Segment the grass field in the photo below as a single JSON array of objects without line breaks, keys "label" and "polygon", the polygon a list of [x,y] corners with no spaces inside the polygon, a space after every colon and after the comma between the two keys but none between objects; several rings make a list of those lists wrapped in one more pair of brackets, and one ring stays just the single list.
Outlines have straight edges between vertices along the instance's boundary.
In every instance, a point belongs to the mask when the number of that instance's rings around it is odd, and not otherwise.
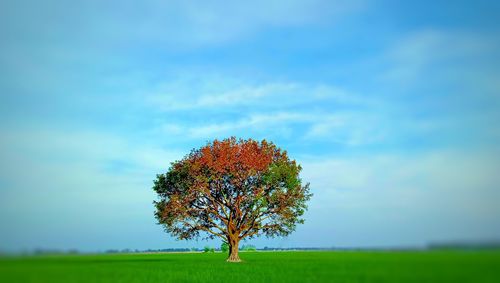
[{"label": "grass field", "polygon": [[0,282],[176,282],[420,282],[500,282],[500,252],[496,251],[480,252],[435,251],[431,252],[264,252],[244,253],[240,255],[244,262],[237,264],[225,262],[225,255],[219,253],[211,254],[186,253],[174,254],[88,255],[72,256],[59,256],[4,258],[0,259]]}]

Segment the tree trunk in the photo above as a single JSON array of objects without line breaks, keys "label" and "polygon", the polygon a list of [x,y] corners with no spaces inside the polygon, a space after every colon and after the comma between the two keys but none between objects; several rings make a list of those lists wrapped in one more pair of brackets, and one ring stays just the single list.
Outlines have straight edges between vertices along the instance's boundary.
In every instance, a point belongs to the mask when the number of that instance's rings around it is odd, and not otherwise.
[{"label": "tree trunk", "polygon": [[232,238],[234,239],[229,239],[229,256],[227,260],[227,262],[241,262],[241,260],[238,255],[238,251],[239,247],[238,248],[239,243],[239,239],[235,238],[237,239]]}]

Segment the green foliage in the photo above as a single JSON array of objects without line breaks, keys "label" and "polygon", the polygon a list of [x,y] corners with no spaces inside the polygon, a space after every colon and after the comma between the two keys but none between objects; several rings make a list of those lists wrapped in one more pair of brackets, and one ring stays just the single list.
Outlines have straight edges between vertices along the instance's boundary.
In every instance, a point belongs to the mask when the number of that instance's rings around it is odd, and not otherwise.
[{"label": "green foliage", "polygon": [[500,282],[500,251],[467,252],[449,251],[431,252],[280,252],[240,253],[245,264],[233,265],[224,261],[227,255],[221,253],[207,254],[188,253],[182,254],[162,254],[92,255],[44,256],[13,258],[0,258],[0,282],[62,283],[113,282],[129,283],[162,282],[239,282],[243,283],[274,282],[344,282],[417,283],[426,282],[453,283]]},{"label": "green foliage", "polygon": [[228,253],[229,249],[229,247],[228,243],[224,242],[221,244],[220,250],[221,248],[221,252],[226,253]]},{"label": "green foliage", "polygon": [[206,253],[210,252],[211,248],[210,246],[205,246],[203,251],[205,252],[203,253]]}]

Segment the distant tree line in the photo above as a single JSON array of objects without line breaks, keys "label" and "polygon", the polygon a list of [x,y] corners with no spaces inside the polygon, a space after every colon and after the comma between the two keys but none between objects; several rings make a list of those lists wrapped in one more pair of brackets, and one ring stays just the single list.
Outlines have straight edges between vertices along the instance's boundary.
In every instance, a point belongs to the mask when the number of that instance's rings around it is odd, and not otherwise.
[{"label": "distant tree line", "polygon": [[[256,246],[249,244],[242,245],[239,250],[246,251],[331,251],[336,250],[341,251],[345,250],[350,251],[382,250],[389,251],[434,250],[483,250],[500,249],[500,242],[490,241],[492,242],[455,242],[431,243],[424,247],[395,247],[357,248],[317,247],[270,247],[266,246],[262,248],[257,248]],[[229,245],[223,242],[219,248],[208,246],[201,248],[194,247],[190,248],[174,248],[152,249],[141,250],[137,249],[109,249],[103,252],[105,253],[113,254],[120,253],[153,253],[176,252],[222,252],[226,253],[228,251]],[[36,250],[22,252],[19,254],[34,255],[77,254],[85,253],[79,251],[76,249],[62,250],[52,249],[34,249]],[[9,253],[4,251],[0,251],[0,255],[8,255]]]}]

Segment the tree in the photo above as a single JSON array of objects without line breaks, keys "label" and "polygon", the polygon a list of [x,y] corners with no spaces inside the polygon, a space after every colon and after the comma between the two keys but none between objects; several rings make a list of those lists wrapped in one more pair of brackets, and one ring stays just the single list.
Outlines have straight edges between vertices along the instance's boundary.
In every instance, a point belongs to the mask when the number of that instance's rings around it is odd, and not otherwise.
[{"label": "tree", "polygon": [[227,242],[223,242],[221,245],[220,250],[221,248],[221,252],[226,253],[229,251],[229,246]]},{"label": "tree", "polygon": [[250,244],[248,245],[243,245],[241,248],[242,250],[247,251],[256,251],[256,247],[254,245],[250,245]]},{"label": "tree", "polygon": [[309,184],[302,185],[302,181],[299,176],[302,167],[289,158],[286,152],[266,140],[259,142],[251,139],[243,140],[232,137],[221,141],[217,140],[208,143],[200,149],[194,149],[182,159],[172,163],[166,174],[158,174],[153,187],[159,199],[154,202],[156,209],[155,216],[166,232],[179,239],[194,239],[203,234],[206,239],[220,238],[229,244],[229,262],[239,262],[238,249],[239,242],[243,239],[265,235],[269,237],[286,236],[295,230],[297,224],[305,223],[301,217],[307,208],[306,203],[312,195],[309,189]]},{"label": "tree", "polygon": [[205,254],[206,253],[210,252],[211,249],[210,246],[205,246],[204,249]]}]

